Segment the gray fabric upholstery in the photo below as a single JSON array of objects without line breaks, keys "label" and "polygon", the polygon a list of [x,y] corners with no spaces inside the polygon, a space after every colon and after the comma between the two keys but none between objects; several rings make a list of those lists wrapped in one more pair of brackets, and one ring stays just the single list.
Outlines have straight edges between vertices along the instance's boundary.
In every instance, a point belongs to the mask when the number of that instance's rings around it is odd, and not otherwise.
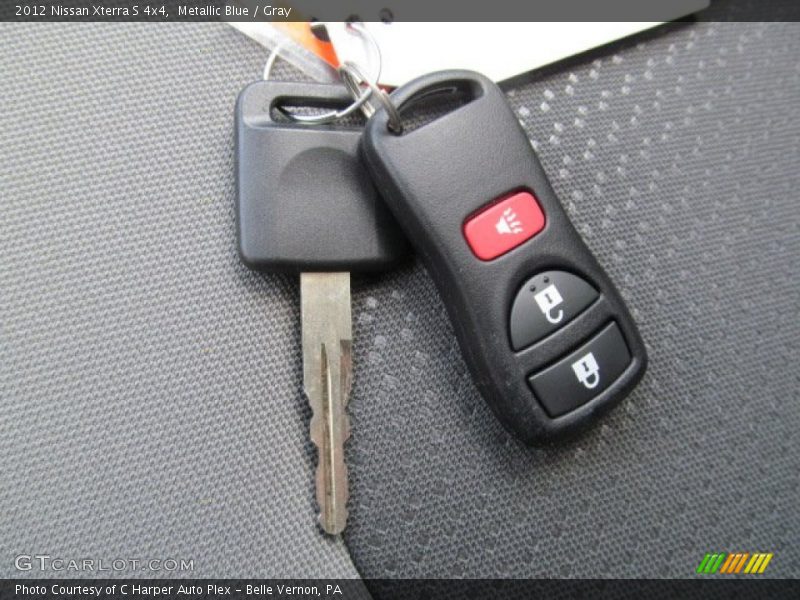
[{"label": "gray fabric upholstery", "polygon": [[509,96],[573,222],[618,286],[639,325],[650,355],[649,371],[637,390],[586,436],[548,449],[528,449],[511,440],[492,416],[469,379],[440,300],[428,275],[417,265],[394,274],[357,309],[356,376],[351,451],[354,492],[353,522],[345,538],[362,575],[406,577],[689,577],[707,551],[774,551],[767,575],[800,577],[800,433],[797,363],[800,328],[800,209],[800,23],[673,25],[560,66],[533,81],[512,84]]},{"label": "gray fabric upholstery", "polygon": [[[261,75],[266,51],[225,24],[157,25],[139,24],[4,25],[0,30],[0,172],[2,191],[0,234],[2,340],[0,360],[0,576],[14,575],[13,556],[40,553],[69,558],[194,558],[194,571],[172,574],[201,577],[358,576],[342,542],[324,538],[315,523],[312,472],[314,457],[306,435],[309,412],[302,392],[295,278],[254,274],[240,264],[236,253],[233,223],[232,115],[235,97],[243,86]],[[148,571],[131,575],[170,575]]]}]

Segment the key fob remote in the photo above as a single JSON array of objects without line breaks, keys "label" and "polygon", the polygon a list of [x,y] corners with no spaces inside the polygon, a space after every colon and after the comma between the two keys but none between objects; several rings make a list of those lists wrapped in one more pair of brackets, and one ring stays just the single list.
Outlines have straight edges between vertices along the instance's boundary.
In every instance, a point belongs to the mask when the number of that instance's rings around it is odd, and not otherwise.
[{"label": "key fob remote", "polygon": [[491,80],[470,71],[446,71],[421,77],[396,90],[390,98],[403,119],[416,106],[438,94],[464,96],[463,104],[413,129],[393,132],[388,112],[381,108],[369,121],[361,141],[364,158],[383,197],[430,272],[445,303],[466,362],[482,394],[504,426],[526,443],[547,441],[582,428],[629,393],[643,376],[647,360],[644,344],[617,290],[573,227],[553,191],[529,141],[501,90]]}]

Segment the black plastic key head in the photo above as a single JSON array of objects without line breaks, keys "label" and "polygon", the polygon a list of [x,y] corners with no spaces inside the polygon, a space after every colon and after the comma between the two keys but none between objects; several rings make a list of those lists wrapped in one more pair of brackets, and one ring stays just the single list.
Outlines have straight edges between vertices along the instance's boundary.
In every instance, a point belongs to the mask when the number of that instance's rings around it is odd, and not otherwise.
[{"label": "black plastic key head", "polygon": [[[575,230],[554,193],[528,139],[500,89],[487,78],[469,71],[449,71],[421,77],[396,90],[390,98],[410,127],[391,127],[386,109],[378,111],[367,124],[362,142],[363,154],[382,195],[434,277],[449,314],[461,348],[478,387],[504,426],[530,444],[551,439],[584,427],[630,392],[645,372],[647,359],[644,344],[616,288]],[[432,120],[407,115],[409,107],[456,93],[464,98],[460,104],[444,102],[450,109]]]},{"label": "black plastic key head", "polygon": [[237,231],[240,256],[247,265],[258,270],[299,272],[322,271],[374,271],[387,269],[408,253],[407,243],[391,214],[385,207],[357,153],[362,128],[337,124],[310,126],[280,116],[279,106],[330,108],[346,107],[352,100],[344,87],[323,84],[271,81],[252,83],[240,93],[235,110],[236,131]]}]

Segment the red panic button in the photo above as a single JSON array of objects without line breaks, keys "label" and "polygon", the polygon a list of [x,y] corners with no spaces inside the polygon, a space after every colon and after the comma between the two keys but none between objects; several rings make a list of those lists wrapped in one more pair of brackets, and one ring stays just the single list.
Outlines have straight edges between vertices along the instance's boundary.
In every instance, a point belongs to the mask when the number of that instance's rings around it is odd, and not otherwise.
[{"label": "red panic button", "polygon": [[480,259],[486,261],[492,260],[520,245],[541,231],[545,223],[545,216],[535,198],[530,192],[521,191],[493,204],[468,219],[463,229],[466,240],[474,254]]}]

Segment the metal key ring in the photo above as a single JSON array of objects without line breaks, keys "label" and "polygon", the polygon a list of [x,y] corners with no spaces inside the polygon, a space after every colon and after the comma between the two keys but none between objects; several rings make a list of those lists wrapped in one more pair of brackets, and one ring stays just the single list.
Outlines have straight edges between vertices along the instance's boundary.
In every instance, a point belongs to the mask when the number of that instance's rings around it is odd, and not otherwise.
[{"label": "metal key ring", "polygon": [[275,106],[275,109],[289,119],[299,123],[311,125],[319,125],[332,123],[347,117],[364,106],[372,94],[372,90],[368,88],[348,106],[344,109],[331,111],[315,115],[307,115],[295,114],[290,112],[281,106]]},{"label": "metal key ring", "polygon": [[[373,86],[368,86],[362,91],[359,86],[355,93],[348,87],[355,100],[346,108],[315,115],[301,115],[291,113],[279,105],[274,108],[291,120],[302,124],[315,125],[328,124],[345,118],[365,106],[374,91]],[[359,33],[369,43],[376,55],[378,68],[376,78],[379,79],[382,66],[382,56],[377,42],[374,37],[361,23],[351,22],[347,24],[348,30]],[[265,64],[263,75],[263,79],[269,79],[272,68],[284,44],[280,43],[272,50]],[[314,22],[310,24],[311,29],[323,26],[322,23]]]},{"label": "metal key ring", "polygon": [[[365,94],[362,90],[362,84],[367,86],[364,91],[369,91],[368,98],[376,98],[389,116],[387,126],[390,131],[398,135],[403,132],[403,125],[398,111],[384,90],[379,87],[375,82],[366,78],[358,66],[350,62],[345,62],[338,69],[343,82],[352,96],[359,99]],[[362,104],[361,108],[367,118],[371,117],[377,109],[368,102]]]}]

